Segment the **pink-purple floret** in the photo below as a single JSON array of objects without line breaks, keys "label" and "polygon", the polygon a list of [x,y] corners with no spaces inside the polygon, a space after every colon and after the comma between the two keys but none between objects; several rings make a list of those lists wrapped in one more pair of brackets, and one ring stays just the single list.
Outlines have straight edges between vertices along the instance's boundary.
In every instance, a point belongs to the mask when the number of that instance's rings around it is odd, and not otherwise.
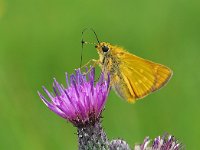
[{"label": "pink-purple floret", "polygon": [[101,73],[99,80],[96,84],[95,82],[95,70],[96,69],[92,68],[91,69],[87,75],[87,76],[82,73],[81,73],[80,69],[77,69],[75,74],[70,75],[70,82],[68,79],[68,75],[66,72],[66,79],[67,87],[65,88],[61,85],[54,78],[53,87],[53,88],[55,95],[51,94],[44,86],[43,89],[47,95],[51,100],[51,102],[46,99],[42,94],[38,92],[39,95],[42,100],[47,106],[47,107],[58,115],[64,118],[72,123],[76,126],[83,125],[86,123],[94,121],[99,119],[101,115],[101,113],[104,107],[109,91],[109,75],[107,81]]},{"label": "pink-purple floret", "polygon": [[140,145],[140,150],[150,149],[151,150],[177,150],[184,149],[184,146],[180,143],[179,143],[174,136],[166,134],[164,134],[163,137],[161,137],[159,136],[152,141],[152,145],[148,144],[150,143],[150,141],[149,137],[146,137],[144,140],[143,144]]}]

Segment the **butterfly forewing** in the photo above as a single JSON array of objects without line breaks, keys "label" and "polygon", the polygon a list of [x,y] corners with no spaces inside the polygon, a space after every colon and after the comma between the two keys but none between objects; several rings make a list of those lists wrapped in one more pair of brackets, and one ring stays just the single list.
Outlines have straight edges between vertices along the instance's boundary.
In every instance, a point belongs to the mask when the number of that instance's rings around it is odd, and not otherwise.
[{"label": "butterfly forewing", "polygon": [[123,52],[125,53],[120,53],[120,60],[121,60],[120,64],[119,69],[123,78],[127,85],[129,92],[130,95],[132,95],[132,100],[128,94],[127,95],[126,99],[131,102],[133,102],[137,99],[139,99],[158,89],[164,85],[169,79],[171,75],[171,70],[164,66],[159,64],[154,63],[131,54],[127,52]]},{"label": "butterfly forewing", "polygon": [[155,65],[154,70],[156,72],[155,76],[156,74],[156,81],[154,87],[154,91],[160,88],[168,82],[172,75],[172,71],[168,68],[166,66],[160,65]]}]

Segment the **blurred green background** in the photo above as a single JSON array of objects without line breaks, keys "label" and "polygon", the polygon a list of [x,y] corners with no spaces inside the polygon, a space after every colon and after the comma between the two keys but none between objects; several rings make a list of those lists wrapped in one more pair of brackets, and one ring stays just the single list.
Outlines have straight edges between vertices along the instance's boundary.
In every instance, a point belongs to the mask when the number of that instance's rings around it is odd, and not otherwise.
[{"label": "blurred green background", "polygon": [[[145,136],[149,136],[153,138],[166,132],[173,134],[181,141],[185,144],[187,149],[192,150],[200,149],[200,145],[199,141],[200,135],[200,57],[200,1],[188,0],[170,0],[162,1],[158,0],[144,1],[137,0],[119,1],[114,0],[110,1],[103,0],[99,1],[89,0],[85,1],[49,0],[20,0],[16,1],[8,0],[0,0],[0,149],[3,150],[46,150],[44,149],[53,150],[77,149],[77,142],[76,129],[70,124],[50,111],[41,101],[37,94],[37,90],[42,91],[41,85],[45,85],[52,92],[52,85],[53,77],[57,78],[59,82],[65,83],[65,71],[72,73],[75,68],[79,67],[81,46],[80,42],[81,38],[81,31],[87,27],[93,27],[96,31],[100,40],[123,46],[132,53],[144,58],[169,66],[174,72],[173,77],[167,86],[161,90],[147,97],[133,105],[131,105],[121,100],[111,91],[104,113],[103,125],[107,134],[110,139],[120,137],[126,140],[131,145],[142,142]],[[98,58],[97,53],[93,46],[89,45],[84,48],[83,58],[84,63],[93,58]],[[94,36],[91,32],[87,32],[84,37],[88,41],[95,41]]]}]

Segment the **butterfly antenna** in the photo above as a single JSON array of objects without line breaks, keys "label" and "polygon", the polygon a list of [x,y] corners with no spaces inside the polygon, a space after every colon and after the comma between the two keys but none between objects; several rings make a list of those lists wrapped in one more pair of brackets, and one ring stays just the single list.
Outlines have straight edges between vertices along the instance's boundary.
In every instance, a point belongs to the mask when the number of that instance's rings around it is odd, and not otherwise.
[{"label": "butterfly antenna", "polygon": [[[83,57],[83,45],[86,44],[95,44],[96,46],[96,43],[89,42],[85,42],[83,39],[84,35],[83,37],[85,31],[89,29],[88,28],[84,28],[86,29],[83,29],[82,33],[81,46],[81,54],[80,67],[81,69]],[[93,28],[90,28],[90,29],[94,34],[98,43],[99,45],[100,43],[100,42],[96,33]]]},{"label": "butterfly antenna", "polygon": [[93,28],[90,28],[90,30],[92,30],[95,35],[97,41],[100,45],[100,42],[96,33]]},{"label": "butterfly antenna", "polygon": [[83,46],[85,42],[83,39],[83,36],[84,32],[88,29],[86,27],[85,30],[84,28],[82,32],[81,45],[81,55],[80,60],[81,58],[80,63],[80,69],[82,65],[83,55]]}]

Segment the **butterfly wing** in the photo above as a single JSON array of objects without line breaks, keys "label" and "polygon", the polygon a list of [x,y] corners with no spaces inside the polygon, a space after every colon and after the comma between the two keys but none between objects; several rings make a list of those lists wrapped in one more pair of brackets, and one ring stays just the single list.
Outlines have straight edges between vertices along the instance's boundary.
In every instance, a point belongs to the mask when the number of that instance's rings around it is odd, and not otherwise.
[{"label": "butterfly wing", "polygon": [[113,86],[116,92],[123,98],[130,102],[134,102],[137,99],[139,99],[149,94],[154,91],[158,90],[159,89],[164,85],[165,85],[170,78],[172,74],[172,71],[168,68],[160,64],[155,63],[141,58],[127,52],[117,54],[120,61],[119,70],[121,71],[113,77],[115,82]]}]

